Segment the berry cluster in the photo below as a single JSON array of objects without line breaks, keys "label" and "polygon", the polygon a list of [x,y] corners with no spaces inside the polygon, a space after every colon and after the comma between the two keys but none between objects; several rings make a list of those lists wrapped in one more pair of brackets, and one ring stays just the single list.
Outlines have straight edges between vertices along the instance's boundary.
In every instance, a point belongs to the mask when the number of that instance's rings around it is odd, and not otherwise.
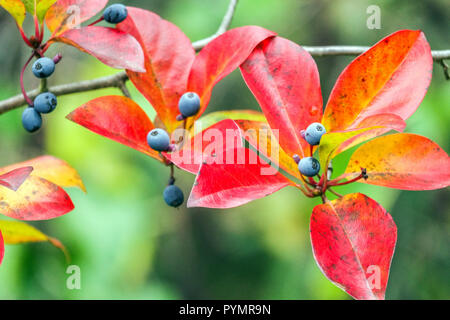
[{"label": "berry cluster", "polygon": [[[42,118],[41,114],[46,114],[54,111],[57,105],[57,98],[52,92],[44,92],[36,96],[31,106],[30,104],[23,112],[22,119],[23,127],[29,132],[36,132],[42,125]],[[40,79],[45,79],[52,75],[55,69],[55,64],[59,62],[62,56],[58,55],[53,59],[46,57],[41,57],[35,61],[32,67],[32,71],[35,76]]]},{"label": "berry cluster", "polygon": [[[200,109],[200,98],[196,92],[186,92],[179,100],[178,106],[180,113],[177,117],[177,121],[182,121],[197,114]],[[175,150],[175,145],[171,144],[169,133],[163,129],[159,128],[155,128],[148,133],[147,140],[148,145],[154,150],[161,152],[170,152]],[[175,179],[171,177],[168,185],[165,189],[163,195],[165,201],[169,206],[178,207],[184,202],[184,195],[180,188],[174,185]]]},{"label": "berry cluster", "polygon": [[[301,174],[308,177],[313,177],[320,172],[320,164],[318,160],[314,158],[311,152],[311,156],[300,159],[298,155],[294,155],[294,159],[298,165],[298,168]],[[311,146],[312,151],[312,146],[319,145],[322,136],[326,133],[326,129],[322,124],[318,123],[313,123],[308,126],[306,130],[302,131],[302,136]]]}]

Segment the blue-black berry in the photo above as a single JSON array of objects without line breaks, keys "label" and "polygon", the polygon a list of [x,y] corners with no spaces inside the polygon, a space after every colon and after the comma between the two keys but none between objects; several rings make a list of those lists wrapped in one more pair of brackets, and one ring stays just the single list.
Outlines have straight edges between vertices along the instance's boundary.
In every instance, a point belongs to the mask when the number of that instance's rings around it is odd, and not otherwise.
[{"label": "blue-black berry", "polygon": [[180,113],[186,118],[194,115],[197,114],[200,108],[200,98],[197,93],[193,92],[188,92],[184,94],[183,94],[180,99],[178,105]]},{"label": "blue-black berry", "polygon": [[114,4],[109,6],[104,10],[103,15],[104,20],[110,23],[115,24],[119,23],[126,19],[128,14],[127,7],[122,4]]},{"label": "blue-black berry", "polygon": [[169,135],[165,130],[158,128],[150,131],[147,136],[147,142],[150,147],[155,150],[160,152],[164,151],[168,151],[170,147],[170,139]]},{"label": "blue-black berry", "polygon": [[168,205],[174,207],[179,207],[184,201],[184,197],[183,193],[181,189],[175,185],[170,185],[165,188],[163,195],[164,199],[167,204]]},{"label": "blue-black berry", "polygon": [[321,124],[316,122],[317,123],[314,123],[310,124],[304,133],[305,139],[310,145],[318,145],[320,142],[321,138],[326,132],[326,131],[325,127]]},{"label": "blue-black berry", "polygon": [[320,170],[320,164],[318,160],[312,157],[304,157],[306,158],[302,158],[298,164],[298,168],[301,174],[306,175],[304,176],[312,177],[318,174]]},{"label": "blue-black berry", "polygon": [[32,71],[35,76],[39,78],[46,78],[48,77],[54,72],[55,68],[55,64],[53,60],[47,57],[42,57],[35,61],[32,67]]},{"label": "blue-black berry", "polygon": [[41,128],[42,122],[42,118],[39,112],[38,112],[32,107],[28,107],[23,111],[22,118],[22,123],[24,128],[29,132],[34,132]]},{"label": "blue-black berry", "polygon": [[34,107],[37,112],[42,113],[49,113],[53,111],[56,107],[57,103],[57,99],[55,95],[49,92],[39,94],[35,99],[34,102]]}]

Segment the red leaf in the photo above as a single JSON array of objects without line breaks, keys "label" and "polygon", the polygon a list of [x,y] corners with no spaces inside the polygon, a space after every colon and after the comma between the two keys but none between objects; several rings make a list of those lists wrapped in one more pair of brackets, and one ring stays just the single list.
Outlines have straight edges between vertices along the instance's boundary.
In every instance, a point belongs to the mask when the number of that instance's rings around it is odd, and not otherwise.
[{"label": "red leaf", "polygon": [[[203,161],[214,154],[227,148],[238,147],[242,147],[242,136],[238,126],[233,120],[227,119],[219,122],[203,130],[192,138],[188,140],[181,150],[169,153],[163,153],[166,158],[174,163],[178,167],[191,173],[197,174]],[[234,144],[234,147],[227,143],[227,134],[228,134],[230,142]],[[217,144],[217,148],[213,147]]]},{"label": "red leaf", "polygon": [[403,133],[398,133],[377,138],[364,144],[353,153],[346,170],[346,176],[350,178],[360,174],[362,168],[366,168],[368,179],[358,181],[365,183],[406,190],[428,190],[444,188],[450,185],[450,159],[446,152],[435,143],[427,138],[419,135]]},{"label": "red leaf", "polygon": [[132,36],[116,29],[98,26],[88,26],[77,29],[70,29],[61,34],[56,37],[52,37],[50,41],[62,42],[75,47],[82,51],[87,53],[95,57],[107,65],[119,69],[128,69],[137,72],[145,72],[144,61],[144,55],[141,47],[137,40]]},{"label": "red leaf", "polygon": [[201,108],[196,117],[199,117],[204,111],[209,103],[213,87],[221,80],[242,64],[260,42],[268,38],[277,35],[273,32],[256,26],[245,26],[229,30],[212,41],[201,50],[194,62],[189,77],[188,91],[192,91],[198,93],[201,98]]},{"label": "red leaf", "polygon": [[[216,154],[216,157],[207,159],[202,165],[199,172],[187,203],[187,207],[229,208],[239,206],[249,202],[269,195],[291,184],[289,180],[260,159],[253,150],[245,148],[233,148]],[[220,163],[213,163],[219,159],[228,159],[235,159],[230,163],[225,160]],[[264,170],[271,174],[263,174]],[[238,162],[236,159],[240,159],[245,161]]]},{"label": "red leaf", "polygon": [[397,228],[389,213],[375,201],[360,193],[346,195],[342,198],[315,207],[311,217],[310,232],[314,256],[323,273],[334,283],[356,299],[384,299],[389,273],[390,265],[394,250],[397,236]]},{"label": "red leaf", "polygon": [[47,12],[45,18],[46,23],[50,31],[54,34],[62,33],[64,31],[68,29],[76,28],[83,22],[89,19],[102,10],[109,0],[58,0]]},{"label": "red leaf", "polygon": [[68,194],[60,187],[42,178],[36,176],[30,175],[18,190],[14,191],[0,186],[0,212],[9,217],[21,220],[42,220],[51,219],[67,213],[73,210],[74,206]]},{"label": "red leaf", "polygon": [[18,168],[1,175],[0,176],[0,185],[2,185],[14,191],[16,191],[23,183],[28,177],[33,170],[33,167],[21,167],[23,168]]},{"label": "red leaf", "polygon": [[179,114],[178,107],[178,101],[181,95],[185,93],[187,88],[187,84],[190,68],[195,58],[195,52],[190,41],[178,27],[171,23],[162,19],[157,15],[149,11],[136,8],[128,7],[128,18],[123,22],[117,25],[117,28],[130,34],[138,40],[144,51],[146,73],[137,73],[127,70],[127,73],[130,79],[136,87],[150,102],[160,118],[170,132],[176,128],[179,124],[175,118]]},{"label": "red leaf", "polygon": [[313,122],[320,122],[322,114],[322,100],[318,70],[316,65],[309,53],[296,44],[284,38],[277,37],[265,41],[259,45],[241,66],[241,71],[245,81],[260,105],[272,130],[279,130],[280,145],[289,156],[296,154],[302,156],[309,146],[300,135],[300,131]]},{"label": "red leaf", "polygon": [[433,64],[430,47],[423,33],[419,31],[401,30],[385,38],[354,60],[340,75],[331,93],[324,115],[323,122],[328,132],[344,130],[354,123],[362,120],[367,117],[379,114],[394,114],[399,116],[404,120],[411,116],[418,107],[424,96],[430,83]]},{"label": "red leaf", "polygon": [[4,243],[1,231],[0,229],[0,265],[1,265],[4,255]]},{"label": "red leaf", "polygon": [[75,110],[67,116],[68,119],[83,126],[88,129],[98,134],[130,147],[146,154],[160,161],[159,154],[148,146],[146,138],[149,131],[151,131],[154,127],[147,115],[134,101],[126,97],[120,96],[103,96],[90,101]]}]

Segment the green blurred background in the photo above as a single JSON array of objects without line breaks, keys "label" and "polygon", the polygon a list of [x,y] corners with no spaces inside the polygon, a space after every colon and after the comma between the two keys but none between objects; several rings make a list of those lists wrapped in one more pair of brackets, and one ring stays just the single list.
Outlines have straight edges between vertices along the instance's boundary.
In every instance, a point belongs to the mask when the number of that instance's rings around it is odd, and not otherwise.
[{"label": "green blurred background", "polygon": [[[73,263],[81,267],[81,290],[66,290],[66,265],[62,253],[47,243],[7,246],[5,259],[0,269],[0,298],[5,299],[334,299],[349,299],[348,295],[330,283],[317,267],[312,255],[308,229],[310,213],[318,201],[307,199],[294,188],[287,188],[268,197],[238,208],[228,210],[186,209],[185,205],[178,210],[167,207],[161,197],[170,172],[153,160],[136,151],[101,137],[65,119],[69,112],[92,98],[109,94],[120,94],[119,90],[110,89],[60,97],[57,110],[45,118],[44,129],[33,135],[26,134],[21,125],[21,108],[0,116],[0,167],[47,153],[66,160],[78,170],[89,192],[85,194],[78,190],[68,190],[76,206],[74,211],[56,220],[32,223],[37,227],[62,241],[70,251]],[[331,0],[240,0],[232,26],[259,25],[277,32],[282,36],[304,45],[371,45],[383,37],[399,29],[423,29],[433,50],[450,48],[449,27],[450,7],[447,0],[410,1],[406,0],[377,1]],[[398,226],[398,239],[386,295],[387,299],[450,299],[449,190],[422,192],[407,192],[372,186],[354,184],[340,189],[341,193],[364,192],[382,204],[392,215]],[[122,3],[151,10],[177,25],[193,40],[201,39],[215,32],[228,5],[228,0],[135,0]],[[441,66],[435,64],[433,79],[427,95],[417,112],[408,121],[406,131],[425,135],[449,151],[450,99],[450,82],[445,81]],[[4,10],[0,10],[0,100],[19,93],[19,72],[29,51],[21,41],[13,21]],[[94,78],[118,72],[68,46],[53,46],[48,56],[62,51],[64,57],[50,81],[50,85]],[[258,111],[258,105],[237,71],[216,86],[208,111],[251,108]],[[325,102],[338,74],[354,58],[350,57],[317,58]],[[366,26],[366,8],[373,3],[381,7],[381,30],[369,30]],[[177,171],[178,182],[187,196],[194,179],[192,175]],[[149,114],[155,115],[147,101],[128,83],[133,97]],[[351,151],[344,153],[335,163],[336,171],[343,170]],[[26,86],[31,89],[39,84],[27,71]]]}]

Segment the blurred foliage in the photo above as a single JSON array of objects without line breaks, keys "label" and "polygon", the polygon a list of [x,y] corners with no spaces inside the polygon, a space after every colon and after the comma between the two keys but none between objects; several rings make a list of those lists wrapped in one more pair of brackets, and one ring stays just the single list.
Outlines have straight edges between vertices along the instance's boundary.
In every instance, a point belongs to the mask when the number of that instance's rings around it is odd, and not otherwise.
[{"label": "blurred foliage", "polygon": [[[288,188],[245,206],[229,210],[189,209],[171,209],[164,204],[161,194],[170,173],[157,162],[133,150],[94,134],[65,119],[65,115],[83,103],[95,97],[108,94],[120,94],[119,90],[110,89],[61,97],[56,112],[45,117],[44,130],[34,135],[26,134],[20,124],[21,109],[0,116],[0,166],[48,153],[66,160],[80,172],[88,189],[87,196],[76,190],[69,190],[77,209],[66,216],[50,221],[32,223],[45,232],[62,240],[71,252],[72,263],[81,267],[82,289],[70,291],[66,287],[66,265],[62,253],[48,244],[7,246],[5,260],[0,269],[0,298],[7,299],[174,299],[178,298],[197,299],[241,298],[262,299],[350,299],[347,295],[328,281],[322,274],[313,259],[309,238],[309,215],[318,201],[305,198],[296,190]],[[337,44],[372,45],[381,38],[399,29],[423,29],[433,49],[448,49],[450,45],[448,34],[449,5],[447,0],[410,1],[352,0],[240,0],[232,26],[255,24],[276,31],[282,36],[304,45],[328,45]],[[450,195],[448,189],[428,192],[406,192],[366,185],[352,185],[340,188],[342,193],[363,192],[379,202],[390,211],[398,226],[398,241],[387,292],[387,299],[450,299],[448,271],[450,266],[449,231]],[[134,0],[123,3],[151,10],[176,24],[194,41],[214,33],[228,4],[228,0]],[[435,64],[433,80],[426,97],[417,112],[409,119],[406,131],[426,135],[449,152],[450,90],[439,66]],[[19,73],[28,51],[22,43],[12,19],[1,9],[0,14],[0,100],[19,92]],[[99,77],[117,72],[104,66],[93,58],[70,47],[61,46],[50,51],[49,56],[61,51],[64,57],[49,84],[56,84]],[[242,80],[239,72],[235,72],[216,87],[208,111],[245,108],[258,109],[258,105]],[[325,102],[338,74],[354,58],[350,57],[317,58]],[[382,27],[379,31],[366,28],[366,8],[373,3],[381,7]],[[193,175],[177,171],[178,182],[187,195],[193,182]],[[152,108],[129,83],[133,98],[153,116]],[[335,160],[335,172],[343,171],[352,149]],[[31,89],[38,84],[28,72],[25,85]],[[24,25],[30,29],[30,20]]]}]

